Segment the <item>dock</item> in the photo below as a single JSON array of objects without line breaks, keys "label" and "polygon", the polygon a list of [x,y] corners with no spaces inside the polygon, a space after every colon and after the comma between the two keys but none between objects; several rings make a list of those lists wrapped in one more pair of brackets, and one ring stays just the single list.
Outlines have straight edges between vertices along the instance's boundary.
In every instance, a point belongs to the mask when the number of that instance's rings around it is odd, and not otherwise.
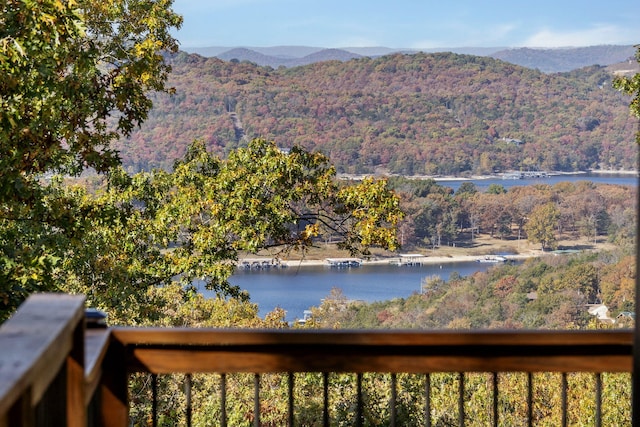
[{"label": "dock", "polygon": [[265,270],[272,269],[285,268],[288,266],[279,260],[275,259],[244,259],[238,266],[238,268],[246,270]]},{"label": "dock", "polygon": [[328,266],[335,268],[341,268],[360,267],[362,264],[362,260],[358,258],[327,258],[325,260]]},{"label": "dock", "polygon": [[399,254],[399,257],[390,261],[391,265],[404,266],[421,266],[423,261],[426,256],[422,254],[415,253],[413,254]]},{"label": "dock", "polygon": [[503,180],[513,179],[540,178],[546,178],[551,175],[546,171],[516,171],[514,172],[508,172],[501,175]]}]

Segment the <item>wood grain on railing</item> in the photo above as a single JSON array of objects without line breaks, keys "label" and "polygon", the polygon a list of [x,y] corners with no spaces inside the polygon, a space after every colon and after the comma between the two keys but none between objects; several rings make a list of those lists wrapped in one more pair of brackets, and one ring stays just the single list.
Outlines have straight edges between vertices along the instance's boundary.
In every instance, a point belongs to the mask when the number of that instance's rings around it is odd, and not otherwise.
[{"label": "wood grain on railing", "polygon": [[62,384],[66,384],[66,393],[61,393],[59,404],[64,408],[61,416],[64,420],[46,420],[51,425],[86,426],[84,376],[84,297],[59,294],[37,294],[29,297],[13,316],[0,327],[0,425],[33,425],[39,423],[34,410],[57,377],[63,374],[65,378]]},{"label": "wood grain on railing", "polygon": [[87,329],[85,336],[85,372],[86,392],[85,403],[88,405],[97,388],[103,374],[102,365],[107,352],[110,338],[110,331],[105,328],[100,329]]},{"label": "wood grain on railing", "polygon": [[112,332],[114,339],[122,344],[127,350],[129,370],[156,373],[236,372],[266,373],[271,372],[399,372],[416,373],[441,372],[630,372],[632,367],[632,347],[633,335],[631,331],[528,331],[506,332],[478,331],[469,332],[455,331],[385,331],[375,332],[353,331],[305,331],[299,330],[275,331],[163,328],[115,328]]}]

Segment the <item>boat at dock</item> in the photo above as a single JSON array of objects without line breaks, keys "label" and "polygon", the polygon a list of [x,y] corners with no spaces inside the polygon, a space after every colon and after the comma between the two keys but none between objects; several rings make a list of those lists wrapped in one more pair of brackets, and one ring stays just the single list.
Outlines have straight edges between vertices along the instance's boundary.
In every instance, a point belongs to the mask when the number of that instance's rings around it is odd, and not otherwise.
[{"label": "boat at dock", "polygon": [[360,267],[362,264],[362,260],[358,258],[327,258],[325,261],[329,267],[336,268],[343,268]]},{"label": "boat at dock", "polygon": [[488,255],[483,258],[478,259],[477,262],[484,263],[503,263],[507,261],[507,258],[503,256],[495,255]]},{"label": "boat at dock", "polygon": [[390,261],[390,264],[400,266],[421,266],[426,255],[418,254],[400,254],[398,258],[395,258]]},{"label": "boat at dock", "polygon": [[288,266],[278,260],[243,260],[238,267],[245,270],[265,270],[272,269],[285,268]]},{"label": "boat at dock", "polygon": [[515,180],[537,178],[546,178],[551,175],[546,171],[511,171],[513,172],[508,172],[501,174],[503,180]]}]

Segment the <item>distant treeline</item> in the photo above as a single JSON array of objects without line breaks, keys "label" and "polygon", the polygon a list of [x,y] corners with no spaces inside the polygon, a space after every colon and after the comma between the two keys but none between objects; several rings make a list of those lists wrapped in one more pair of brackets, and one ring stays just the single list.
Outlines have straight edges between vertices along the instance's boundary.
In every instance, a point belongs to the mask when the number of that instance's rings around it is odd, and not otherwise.
[{"label": "distant treeline", "polygon": [[533,234],[543,230],[533,230],[532,222],[538,220],[548,228],[549,239],[546,243],[548,248],[553,248],[556,237],[586,238],[592,240],[598,236],[607,236],[608,240],[622,246],[631,245],[635,238],[636,206],[633,187],[613,185],[597,185],[589,181],[563,182],[553,185],[514,186],[507,190],[500,185],[492,184],[486,192],[479,192],[473,183],[464,182],[455,193],[450,188],[437,185],[434,180],[412,180],[395,176],[388,182],[401,196],[401,205],[407,216],[400,225],[401,245],[406,246],[436,247],[472,239],[479,234],[486,234],[498,238],[520,238],[540,242]]}]

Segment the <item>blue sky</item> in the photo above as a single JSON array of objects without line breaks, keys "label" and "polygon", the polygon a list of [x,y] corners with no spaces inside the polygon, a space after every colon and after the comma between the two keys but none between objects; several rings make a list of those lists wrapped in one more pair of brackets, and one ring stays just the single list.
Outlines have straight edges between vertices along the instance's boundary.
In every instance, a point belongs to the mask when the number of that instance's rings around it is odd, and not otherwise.
[{"label": "blue sky", "polygon": [[174,0],[173,9],[184,17],[183,27],[176,34],[183,48],[214,46],[265,46],[298,45],[325,47],[353,47],[382,46],[394,48],[477,47],[561,47],[606,44],[640,44],[640,0],[611,0],[605,1],[583,0],[455,0],[451,1],[409,0]]}]

